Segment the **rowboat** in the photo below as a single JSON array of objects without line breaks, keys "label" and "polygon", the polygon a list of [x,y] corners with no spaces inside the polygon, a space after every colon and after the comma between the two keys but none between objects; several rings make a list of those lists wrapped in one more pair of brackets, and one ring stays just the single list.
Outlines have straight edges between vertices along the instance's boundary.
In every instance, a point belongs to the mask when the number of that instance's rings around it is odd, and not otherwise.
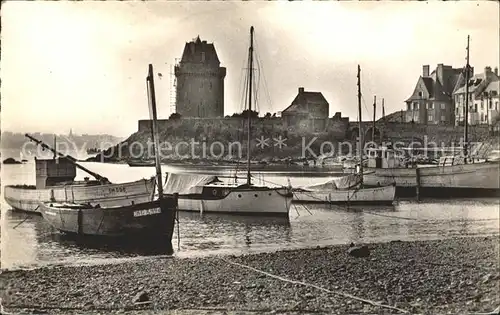
[{"label": "rowboat", "polygon": [[131,167],[154,167],[156,162],[152,161],[138,160],[138,161],[131,160],[126,163]]}]

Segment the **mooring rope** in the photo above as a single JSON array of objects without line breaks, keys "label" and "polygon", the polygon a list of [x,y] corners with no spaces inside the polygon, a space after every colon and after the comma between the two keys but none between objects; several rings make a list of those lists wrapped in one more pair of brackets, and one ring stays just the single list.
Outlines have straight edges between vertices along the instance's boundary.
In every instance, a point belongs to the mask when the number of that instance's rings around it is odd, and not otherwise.
[{"label": "mooring rope", "polygon": [[401,313],[410,313],[409,311],[395,307],[383,304],[378,303],[374,301],[362,298],[343,292],[330,290],[316,285],[300,281],[294,280],[289,279],[266,272],[250,266],[231,261],[221,257],[219,259],[230,264],[251,270],[258,273],[263,274],[269,277],[282,281],[294,284],[297,284],[309,287],[312,287],[325,292],[356,300],[366,304],[370,304],[370,305],[397,311]]}]

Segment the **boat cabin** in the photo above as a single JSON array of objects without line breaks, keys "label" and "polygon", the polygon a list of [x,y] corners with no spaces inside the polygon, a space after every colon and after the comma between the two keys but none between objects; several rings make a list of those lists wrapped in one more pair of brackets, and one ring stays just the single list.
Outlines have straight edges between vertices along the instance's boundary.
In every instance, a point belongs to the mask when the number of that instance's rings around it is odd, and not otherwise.
[{"label": "boat cabin", "polygon": [[396,150],[388,147],[380,147],[378,148],[369,148],[367,153],[367,158],[368,162],[367,164],[368,168],[395,168],[406,167],[404,161],[401,157]]},{"label": "boat cabin", "polygon": [[64,158],[46,159],[35,159],[36,183],[36,189],[43,189],[48,187],[53,186],[66,182],[73,182],[76,176],[76,168],[75,164],[68,160]]}]

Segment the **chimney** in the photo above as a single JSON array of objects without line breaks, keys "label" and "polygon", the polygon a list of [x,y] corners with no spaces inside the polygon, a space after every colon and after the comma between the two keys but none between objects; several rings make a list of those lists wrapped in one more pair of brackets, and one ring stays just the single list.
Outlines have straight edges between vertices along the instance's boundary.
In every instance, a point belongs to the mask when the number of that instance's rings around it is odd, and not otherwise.
[{"label": "chimney", "polygon": [[436,73],[436,77],[437,81],[443,85],[444,85],[444,73],[443,68],[444,70],[444,64],[438,64],[437,66]]},{"label": "chimney", "polygon": [[300,94],[304,93],[304,87],[299,87],[298,90],[299,95]]},{"label": "chimney", "polygon": [[494,70],[495,75],[498,76],[498,67],[495,67]]},{"label": "chimney", "polygon": [[424,77],[428,77],[429,75],[429,65],[423,65],[423,69],[422,76]]}]

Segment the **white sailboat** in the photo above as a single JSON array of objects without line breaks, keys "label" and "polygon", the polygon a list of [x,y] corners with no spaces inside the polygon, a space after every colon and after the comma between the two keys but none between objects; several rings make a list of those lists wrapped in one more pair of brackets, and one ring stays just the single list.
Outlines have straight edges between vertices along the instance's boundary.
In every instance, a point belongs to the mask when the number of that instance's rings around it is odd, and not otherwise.
[{"label": "white sailboat", "polygon": [[248,83],[248,119],[247,130],[248,134],[247,143],[247,174],[246,183],[242,184],[230,184],[221,182],[216,176],[197,175],[172,173],[167,174],[167,179],[164,188],[164,193],[171,193],[175,192],[179,193],[178,202],[178,210],[183,211],[210,212],[251,215],[288,216],[293,195],[291,191],[288,187],[271,187],[263,185],[256,185],[252,183],[251,166],[251,152],[250,148],[251,132],[251,122],[252,98],[253,76],[252,72],[253,64],[253,37],[254,29],[252,25],[250,29],[250,35]]},{"label": "white sailboat", "polygon": [[358,101],[359,121],[360,125],[359,132],[359,148],[358,150],[359,164],[358,172],[332,180],[323,184],[294,189],[294,202],[309,202],[335,204],[392,204],[395,198],[396,188],[392,183],[374,188],[365,188],[363,182],[363,137],[361,125],[362,118],[361,107],[360,68],[358,65]]}]

